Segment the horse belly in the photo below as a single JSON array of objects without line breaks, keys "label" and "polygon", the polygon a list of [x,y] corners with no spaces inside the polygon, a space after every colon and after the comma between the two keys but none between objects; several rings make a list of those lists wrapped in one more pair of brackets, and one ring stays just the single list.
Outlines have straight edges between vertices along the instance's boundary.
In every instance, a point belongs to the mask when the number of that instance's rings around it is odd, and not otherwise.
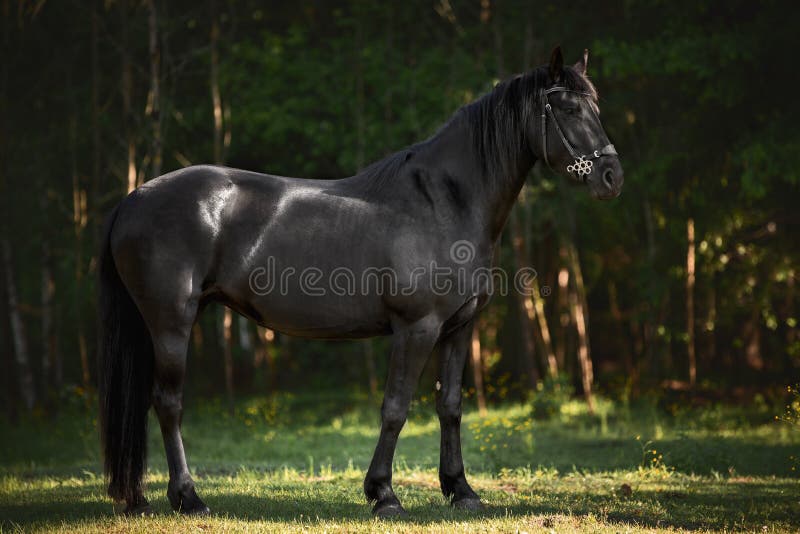
[{"label": "horse belly", "polygon": [[251,305],[258,315],[257,319],[262,325],[293,336],[324,339],[355,339],[391,334],[389,318],[387,311],[379,299],[365,296],[310,295],[300,289],[287,291],[283,294],[258,296],[252,300]]}]

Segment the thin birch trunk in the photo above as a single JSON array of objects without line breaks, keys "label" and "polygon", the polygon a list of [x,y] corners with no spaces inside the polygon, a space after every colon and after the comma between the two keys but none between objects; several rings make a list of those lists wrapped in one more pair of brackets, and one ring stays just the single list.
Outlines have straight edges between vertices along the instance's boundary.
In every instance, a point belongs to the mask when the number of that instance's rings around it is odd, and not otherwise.
[{"label": "thin birch trunk", "polygon": [[[73,197],[73,223],[74,245],[74,277],[78,294],[82,294],[83,290],[84,268],[83,241],[84,230],[88,221],[86,210],[86,191],[82,187],[77,165],[77,117],[73,115],[70,121],[69,132],[71,156],[72,162],[71,166]],[[80,298],[74,302],[75,308],[75,322],[81,368],[81,375],[83,387],[87,389],[91,387],[91,371],[86,337],[82,302]]]},{"label": "thin birch trunk", "polygon": [[[555,346],[556,357],[559,368],[566,372],[566,359],[567,329],[571,321],[571,316],[568,303],[569,281],[569,271],[565,266],[561,266],[558,273],[557,280],[558,287],[556,301],[558,325],[557,323]],[[560,253],[560,257],[565,256]]]},{"label": "thin birch trunk", "polygon": [[159,43],[158,16],[156,0],[147,0],[148,16],[149,46],[150,72],[150,89],[146,113],[150,118],[152,131],[150,156],[152,172],[151,179],[161,175],[162,161],[162,129],[161,106],[161,55]]},{"label": "thin birch trunk", "polygon": [[223,164],[223,113],[222,104],[219,86],[219,54],[218,50],[219,32],[219,25],[216,0],[210,0],[211,12],[210,53],[210,81],[214,123],[213,138],[214,162],[217,164]]},{"label": "thin birch trunk", "polygon": [[[660,371],[660,366],[656,354],[655,346],[656,342],[655,303],[646,303],[645,308],[646,312],[644,316],[643,335],[645,358],[650,371],[654,377],[658,376]],[[655,275],[655,233],[651,206],[647,197],[645,196],[642,202],[647,244],[647,257],[650,268],[651,277]],[[653,282],[649,281],[650,286],[652,289]]]},{"label": "thin birch trunk", "polygon": [[[45,236],[42,240],[41,251],[42,270],[41,275],[41,342],[42,346],[41,365],[41,378],[42,392],[46,399],[50,399],[55,388],[61,386],[55,383],[53,370],[56,366],[56,340],[55,336],[53,304],[55,291],[55,280],[53,275],[51,247],[49,238]],[[44,214],[46,212],[46,201],[42,200]]]},{"label": "thin birch trunk", "polygon": [[133,68],[130,49],[129,10],[128,0],[122,0],[120,4],[121,28],[121,56],[122,68],[121,87],[125,141],[127,149],[126,180],[126,189],[129,193],[138,187],[138,175],[136,159],[136,144],[133,125]]},{"label": "thin birch trunk", "polygon": [[258,326],[257,329],[260,339],[264,357],[267,363],[269,375],[269,385],[270,393],[273,394],[277,391],[277,370],[275,354],[275,339],[276,335],[274,331],[265,327]]},{"label": "thin birch trunk", "polygon": [[592,391],[593,377],[593,368],[590,353],[588,330],[588,311],[585,307],[585,290],[578,255],[574,246],[571,242],[568,246],[568,255],[574,282],[570,294],[570,304],[572,309],[578,336],[578,356],[585,399],[590,413],[595,413],[595,405]]},{"label": "thin birch trunk", "polygon": [[204,337],[201,323],[199,320],[192,326],[192,341],[194,352],[198,357],[202,358],[204,350]]},{"label": "thin birch trunk", "polygon": [[[100,87],[99,44],[99,24],[100,14],[98,10],[97,0],[93,0],[92,4],[91,27],[91,94],[90,103],[92,139],[92,169],[90,189],[89,208],[94,211],[96,220],[99,207],[99,197],[101,168],[101,140],[99,120],[100,111],[99,96]],[[97,250],[101,225],[94,222],[91,226],[92,236],[92,251]]]},{"label": "thin birch trunk", "polygon": [[[706,362],[716,362],[716,285],[716,280],[713,274],[710,281],[707,286],[708,290],[707,295],[707,311],[705,324],[705,328],[707,340],[706,348],[704,352]],[[790,290],[793,283],[793,279],[789,278]],[[790,344],[786,346],[792,346]]]},{"label": "thin birch trunk", "polygon": [[[515,297],[518,307],[518,312],[523,339],[524,359],[532,389],[536,389],[539,377],[536,361],[535,309],[531,298],[524,292],[515,290]],[[524,249],[524,241],[517,217],[513,217],[511,227],[511,238],[516,268],[518,271],[524,268],[527,255]]]},{"label": "thin birch trunk", "polygon": [[627,376],[632,383],[636,381],[636,370],[633,363],[632,354],[625,333],[625,327],[624,318],[619,306],[616,284],[612,281],[608,281],[609,308],[611,315],[615,322],[619,337],[619,345],[621,350]]},{"label": "thin birch trunk", "polygon": [[28,348],[24,326],[19,308],[19,303],[13,266],[12,246],[5,234],[2,239],[2,251],[8,309],[12,336],[19,389],[26,409],[32,411],[36,403],[36,394],[35,385],[31,369]]},{"label": "thin birch trunk", "polygon": [[240,348],[245,352],[253,352],[253,345],[252,338],[249,326],[249,321],[245,316],[238,315],[237,320],[239,343]]},{"label": "thin birch trunk", "polygon": [[[386,126],[383,128],[384,132],[384,152],[390,152],[394,145],[394,139],[392,133],[392,129],[388,126],[393,123],[393,114],[392,106],[394,85],[388,82],[384,87],[383,121]],[[394,37],[394,15],[393,4],[388,1],[385,5],[387,16],[385,37],[386,49],[390,54],[395,50]],[[391,79],[393,75],[396,62],[394,56],[387,57],[385,68],[387,76]]]},{"label": "thin birch trunk", "polygon": [[372,339],[365,339],[363,342],[363,350],[367,374],[369,398],[373,401],[377,399],[378,393],[378,381],[375,364],[374,349]]},{"label": "thin birch trunk", "polygon": [[543,300],[537,278],[532,281],[532,287],[531,296],[534,304],[535,314],[538,324],[547,367],[550,376],[555,379],[558,375],[558,363],[553,348]]},{"label": "thin birch trunk", "polygon": [[483,366],[480,337],[478,324],[477,320],[473,328],[471,346],[471,358],[474,382],[475,386],[477,402],[480,416],[482,417],[487,414],[487,405],[484,387]]},{"label": "thin birch trunk", "polygon": [[[10,104],[8,93],[8,61],[0,61],[0,135],[0,209],[0,260],[4,277],[2,295],[8,310],[8,324],[12,348],[3,359],[4,363],[8,396],[8,414],[11,421],[17,421],[17,404],[12,396],[15,373],[20,396],[29,412],[36,402],[33,378],[29,365],[27,345],[22,319],[19,310],[13,267],[12,249],[8,240],[10,201],[7,191],[8,169],[8,145],[7,118],[6,114]],[[9,0],[4,0],[2,20],[3,28],[3,42],[2,57],[8,57],[10,50],[11,17]],[[5,354],[4,346],[0,348]],[[1,332],[5,333],[5,325]]]},{"label": "thin birch trunk", "polygon": [[695,272],[695,232],[693,218],[687,219],[687,240],[688,244],[687,251],[686,303],[687,350],[688,354],[689,374],[689,383],[691,387],[695,387],[697,375],[697,369],[695,349],[695,323],[694,300]]},{"label": "thin birch trunk", "polygon": [[229,415],[234,415],[234,385],[233,381],[234,377],[232,346],[232,313],[231,309],[224,306],[222,327],[224,366],[227,406]]}]

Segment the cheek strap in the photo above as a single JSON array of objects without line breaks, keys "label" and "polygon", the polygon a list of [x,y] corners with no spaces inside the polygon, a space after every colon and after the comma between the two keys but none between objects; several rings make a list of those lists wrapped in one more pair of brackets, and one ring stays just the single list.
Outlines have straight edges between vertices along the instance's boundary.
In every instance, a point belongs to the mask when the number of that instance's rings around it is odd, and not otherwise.
[{"label": "cheek strap", "polygon": [[[566,137],[556,117],[548,100],[547,95],[553,92],[574,92],[588,97],[588,93],[580,93],[575,91],[571,91],[563,87],[553,87],[542,92],[541,101],[542,110],[541,121],[542,152],[545,163],[552,169],[548,158],[547,141],[547,118],[550,117],[563,145],[575,160],[572,165],[567,166],[568,173],[575,173],[581,181],[585,181],[587,176],[592,172],[593,164],[593,160],[602,157],[600,156],[618,155],[613,144],[608,144],[588,154],[580,155],[575,149]],[[595,115],[594,108],[590,107]]]}]

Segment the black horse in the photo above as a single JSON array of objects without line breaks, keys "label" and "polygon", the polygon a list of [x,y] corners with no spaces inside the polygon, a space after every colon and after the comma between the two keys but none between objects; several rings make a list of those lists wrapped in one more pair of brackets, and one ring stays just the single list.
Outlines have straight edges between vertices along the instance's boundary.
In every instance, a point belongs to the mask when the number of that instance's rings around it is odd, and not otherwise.
[{"label": "black horse", "polygon": [[[387,157],[354,176],[336,180],[295,179],[214,166],[194,166],[156,178],[129,194],[109,215],[100,262],[101,423],[109,496],[126,502],[128,513],[148,513],[142,482],[146,464],[146,417],[151,404],[158,415],[169,467],[168,499],[175,510],[188,515],[210,511],[198,496],[188,468],[181,436],[182,395],[190,330],[205,304],[216,300],[263,325],[287,334],[313,338],[357,338],[392,335],[392,345],[379,440],[363,486],[375,514],[385,516],[405,513],[392,488],[392,459],[421,371],[436,347],[440,356],[437,408],[441,426],[440,482],[443,493],[458,507],[479,508],[482,503],[465,478],[460,439],[462,376],[474,319],[490,298],[491,284],[474,274],[490,267],[502,227],[532,165],[541,159],[557,172],[585,182],[594,198],[616,198],[624,181],[620,162],[599,121],[596,90],[586,77],[587,54],[574,66],[564,66],[561,49],[555,49],[550,64],[498,84],[493,91],[461,109],[431,138]],[[313,284],[322,273],[376,273],[374,280],[355,291]],[[437,269],[437,284],[421,282],[428,269]],[[280,272],[280,284],[272,284],[269,275]],[[465,272],[471,282],[457,283]]]}]

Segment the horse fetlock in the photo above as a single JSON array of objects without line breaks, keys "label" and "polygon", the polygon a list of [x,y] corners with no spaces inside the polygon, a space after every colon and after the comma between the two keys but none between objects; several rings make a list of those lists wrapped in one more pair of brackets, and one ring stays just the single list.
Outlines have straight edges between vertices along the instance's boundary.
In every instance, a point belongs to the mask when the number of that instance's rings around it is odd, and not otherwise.
[{"label": "horse fetlock", "polygon": [[377,503],[379,502],[395,500],[399,503],[393,491],[390,478],[386,477],[373,477],[368,475],[364,482],[364,491],[368,501]]},{"label": "horse fetlock", "polygon": [[136,502],[128,503],[122,513],[123,515],[131,517],[151,516],[153,515],[153,511],[148,501],[143,497]]},{"label": "horse fetlock", "polygon": [[451,499],[451,504],[455,504],[456,502],[471,499],[479,501],[479,498],[467,482],[463,469],[457,475],[449,475],[441,471],[439,475],[441,489],[444,496]]}]

